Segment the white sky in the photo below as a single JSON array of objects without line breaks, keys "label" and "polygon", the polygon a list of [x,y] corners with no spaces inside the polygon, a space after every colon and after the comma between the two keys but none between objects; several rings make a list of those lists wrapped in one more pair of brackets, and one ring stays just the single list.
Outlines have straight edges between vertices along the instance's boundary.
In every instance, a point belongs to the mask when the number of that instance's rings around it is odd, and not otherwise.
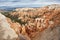
[{"label": "white sky", "polygon": [[20,6],[39,6],[43,5],[56,4],[60,4],[60,0],[0,0],[0,6],[9,6],[13,7]]}]

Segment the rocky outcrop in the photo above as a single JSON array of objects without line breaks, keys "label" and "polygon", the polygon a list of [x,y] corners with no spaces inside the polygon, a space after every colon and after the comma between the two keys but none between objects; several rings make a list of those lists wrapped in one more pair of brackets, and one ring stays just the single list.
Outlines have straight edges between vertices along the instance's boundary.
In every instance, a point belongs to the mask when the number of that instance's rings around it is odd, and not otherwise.
[{"label": "rocky outcrop", "polygon": [[0,40],[16,40],[18,36],[14,30],[12,29],[7,21],[5,16],[0,13]]},{"label": "rocky outcrop", "polygon": [[53,28],[48,28],[45,30],[41,32],[39,32],[31,39],[34,40],[60,40],[60,26],[57,26]]}]

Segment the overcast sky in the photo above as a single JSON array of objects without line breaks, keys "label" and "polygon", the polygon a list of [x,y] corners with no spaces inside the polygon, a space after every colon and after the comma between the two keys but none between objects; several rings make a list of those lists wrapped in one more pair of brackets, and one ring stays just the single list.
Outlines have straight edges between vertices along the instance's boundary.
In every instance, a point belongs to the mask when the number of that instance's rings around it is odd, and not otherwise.
[{"label": "overcast sky", "polygon": [[32,6],[36,6],[36,7],[45,5],[54,4],[60,4],[60,0],[0,0],[0,6],[9,6],[13,7],[22,6],[20,7],[27,6],[25,7],[29,6],[27,7]]}]

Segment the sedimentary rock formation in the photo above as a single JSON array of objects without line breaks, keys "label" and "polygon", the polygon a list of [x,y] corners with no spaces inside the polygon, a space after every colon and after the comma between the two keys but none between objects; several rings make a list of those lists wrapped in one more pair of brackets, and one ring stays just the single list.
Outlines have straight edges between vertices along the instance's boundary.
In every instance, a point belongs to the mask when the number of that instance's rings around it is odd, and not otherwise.
[{"label": "sedimentary rock formation", "polygon": [[[42,8],[32,8],[32,11],[31,8],[30,9],[28,8],[27,10],[24,10],[24,8],[19,10],[18,8],[17,11],[10,12],[8,15],[5,15],[6,17],[9,17],[7,18],[8,23],[10,24],[11,28],[13,28],[17,34],[22,34],[24,36],[23,38],[24,38],[23,40],[25,40],[26,37],[26,40],[28,39],[28,40],[60,40],[60,35],[59,34],[60,34],[60,6],[59,5],[51,5],[51,6],[49,5],[50,6],[42,7]],[[21,10],[23,10],[21,11]],[[8,15],[9,15],[9,16]],[[21,36],[21,35],[20,35]],[[21,38],[21,37],[20,38]]]},{"label": "sedimentary rock formation", "polygon": [[14,30],[12,29],[7,21],[5,16],[0,13],[0,40],[16,40],[18,36]]}]

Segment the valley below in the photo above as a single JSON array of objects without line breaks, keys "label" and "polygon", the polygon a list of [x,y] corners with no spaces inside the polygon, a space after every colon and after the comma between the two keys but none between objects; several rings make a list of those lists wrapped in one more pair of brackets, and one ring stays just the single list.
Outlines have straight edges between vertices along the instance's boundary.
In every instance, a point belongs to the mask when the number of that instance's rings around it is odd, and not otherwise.
[{"label": "valley below", "polygon": [[52,4],[54,5],[43,6],[45,7],[33,8],[17,8],[11,11],[6,11],[4,10],[0,11],[0,31],[1,29],[0,34],[0,39],[3,40],[60,40],[60,5],[58,4]]}]

